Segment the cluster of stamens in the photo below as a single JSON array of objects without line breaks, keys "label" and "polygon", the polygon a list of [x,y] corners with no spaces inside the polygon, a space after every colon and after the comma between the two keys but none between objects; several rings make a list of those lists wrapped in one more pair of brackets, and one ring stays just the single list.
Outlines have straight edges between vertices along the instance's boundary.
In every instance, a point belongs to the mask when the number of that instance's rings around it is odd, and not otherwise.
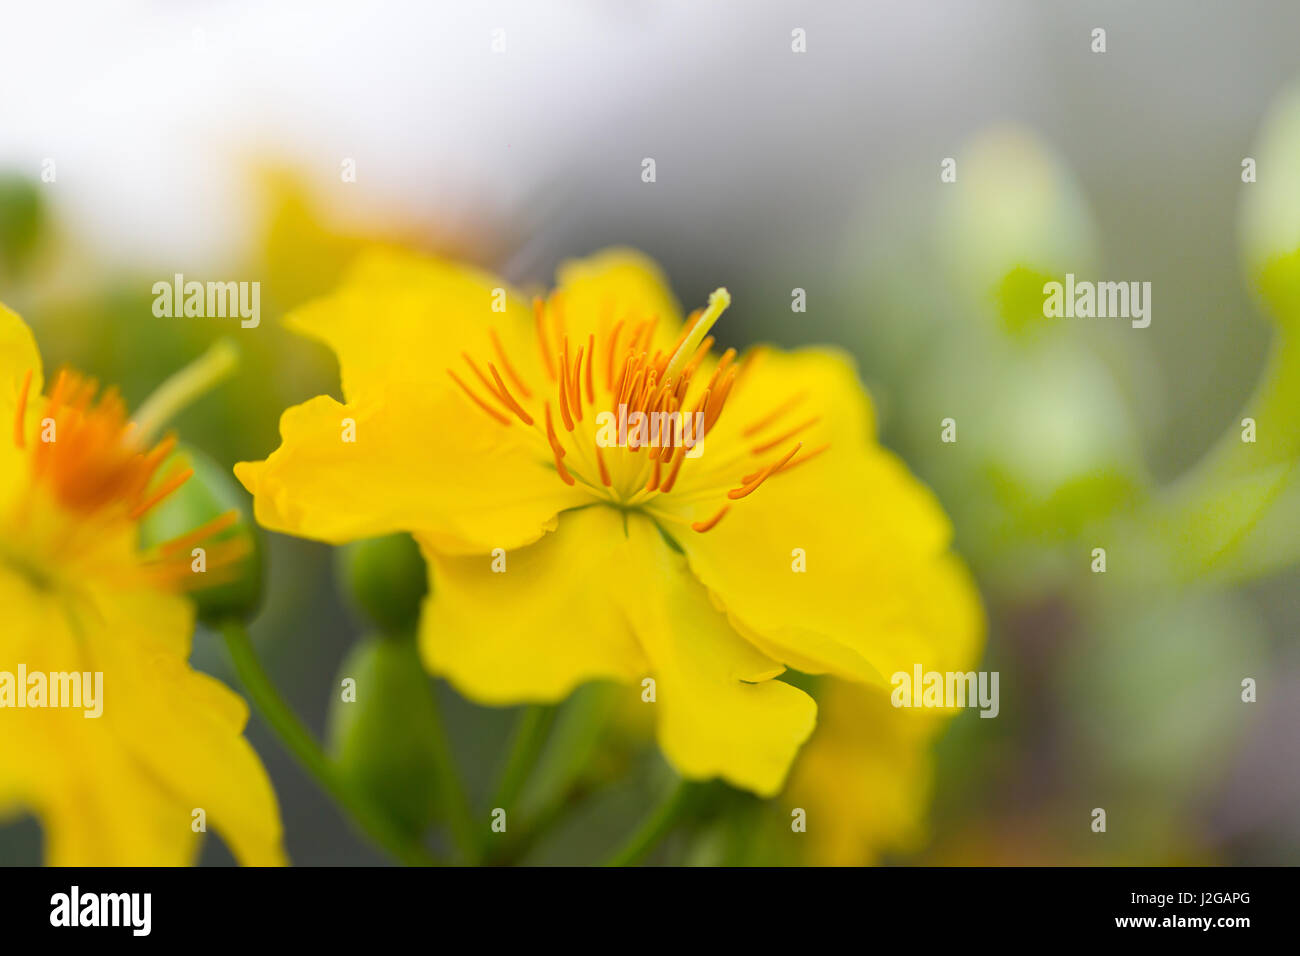
[{"label": "cluster of stamens", "polygon": [[[127,418],[127,407],[114,387],[100,393],[98,382],[65,369],[60,371],[47,398],[29,452],[31,491],[43,487],[72,519],[72,526],[89,534],[95,531],[95,519],[140,521],[193,477],[193,469],[178,462],[156,481],[160,468],[176,448],[176,437],[170,434],[148,448],[140,440],[137,426]],[[156,584],[187,586],[195,580],[190,570],[190,549],[224,533],[238,521],[239,513],[234,508],[191,531],[159,545],[141,556],[141,563]],[[220,583],[248,551],[247,539],[237,535],[209,546],[202,586]],[[20,451],[29,449],[27,410],[33,374],[28,371],[21,389],[13,429],[13,442]],[[20,504],[14,521],[21,523],[32,502],[31,495]]]},{"label": "cluster of stamens", "polygon": [[[706,382],[696,376],[715,343],[710,330],[731,300],[723,288],[710,295],[708,308],[691,314],[674,346],[667,350],[652,349],[659,317],[624,318],[574,344],[565,330],[563,294],[534,300],[535,330],[541,365],[554,390],[552,398],[542,397],[539,417],[533,389],[523,380],[495,332],[490,333],[495,359],[480,363],[464,352],[461,359],[488,397],[484,398],[467,380],[471,375],[448,368],[448,374],[475,406],[503,427],[518,421],[544,439],[559,478],[570,486],[581,482],[598,495],[626,508],[641,505],[676,488],[690,448],[702,441],[717,425],[731,396],[746,374],[753,353],[738,361],[734,348],[722,352]],[[679,430],[657,443],[630,442],[613,449],[598,440],[595,428],[580,428],[590,414],[592,423],[605,410],[623,420],[641,415],[647,420],[700,422],[687,442]],[[740,478],[739,485],[725,492],[729,502],[747,497],[774,475],[791,468],[826,450],[824,445],[800,455],[802,440],[764,465]],[[804,396],[795,395],[740,433],[743,438],[758,438],[798,405]],[[748,449],[750,456],[766,456],[818,421],[814,417]],[[709,531],[728,513],[729,503],[710,518],[690,525],[697,532]],[[532,401],[533,413],[524,405]]]}]

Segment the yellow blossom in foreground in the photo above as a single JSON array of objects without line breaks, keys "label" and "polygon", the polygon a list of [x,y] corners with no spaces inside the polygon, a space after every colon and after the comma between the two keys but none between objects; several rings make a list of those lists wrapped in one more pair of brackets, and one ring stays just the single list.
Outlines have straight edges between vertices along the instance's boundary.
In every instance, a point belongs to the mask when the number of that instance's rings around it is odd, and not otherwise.
[{"label": "yellow blossom in foreground", "polygon": [[[658,741],[669,761],[687,778],[718,777],[766,796],[778,792],[796,751],[814,728],[815,706],[806,694],[777,679],[786,666],[880,684],[917,663],[943,670],[969,664],[978,650],[983,614],[961,563],[948,552],[951,528],[932,497],[893,456],[874,443],[872,412],[848,357],[829,349],[714,354],[712,328],[730,301],[722,289],[685,321],[654,265],[633,252],[614,250],[562,267],[555,293],[532,303],[497,278],[452,264],[381,250],[361,258],[338,291],[291,314],[290,327],[330,346],[340,359],[344,403],[323,395],[284,412],[280,447],[264,462],[237,464],[235,473],[255,497],[257,519],[269,528],[334,543],[400,531],[410,531],[424,548],[432,583],[420,626],[426,665],[474,700],[490,704],[559,700],[584,681],[605,678],[631,683],[648,698],[652,677]],[[636,412],[701,423],[703,439],[676,432],[640,448]],[[611,424],[627,418],[627,440]]]},{"label": "yellow blossom in foreground", "polygon": [[[44,401],[42,362],[30,332],[16,315],[0,305],[0,418],[6,425],[0,441],[0,601],[5,623],[0,635],[0,820],[31,811],[43,825],[46,861],[54,865],[179,865],[193,862],[201,839],[192,826],[198,808],[242,863],[282,864],[280,820],[272,788],[257,756],[242,736],[247,708],[228,688],[188,666],[195,611],[179,591],[190,569],[190,547],[220,530],[215,523],[147,554],[137,548],[138,520],[188,477],[183,471],[154,478],[174,441],[143,448],[118,396],[73,373],[61,373]],[[51,675],[76,673],[95,698],[94,707],[49,706],[75,700],[70,677],[57,693]],[[222,558],[214,545],[210,558],[216,568]]]}]

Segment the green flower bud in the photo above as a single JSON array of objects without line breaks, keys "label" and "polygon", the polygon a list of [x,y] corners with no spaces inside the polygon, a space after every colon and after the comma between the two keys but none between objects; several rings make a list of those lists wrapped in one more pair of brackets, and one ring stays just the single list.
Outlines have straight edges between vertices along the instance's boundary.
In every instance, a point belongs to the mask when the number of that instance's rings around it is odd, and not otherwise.
[{"label": "green flower bud", "polygon": [[421,604],[428,590],[428,580],[424,561],[414,540],[407,533],[354,542],[338,550],[336,559],[340,585],[357,612],[372,622],[381,632],[391,635],[402,634],[413,627],[419,616]]},{"label": "green flower bud", "polygon": [[1093,257],[1093,225],[1083,194],[1065,164],[1031,133],[1015,126],[987,130],[955,153],[957,179],[950,189],[940,222],[941,241],[958,288],[968,301],[990,303],[1004,330],[1014,336],[1043,328],[1044,283],[1061,280],[1067,272],[1087,273]]},{"label": "green flower bud", "polygon": [[194,474],[144,518],[140,525],[141,545],[147,549],[181,538],[233,511],[239,513],[235,522],[192,544],[188,551],[195,580],[185,589],[196,604],[199,619],[209,625],[228,619],[249,620],[255,613],[261,601],[263,568],[260,538],[247,511],[247,496],[236,485],[228,469],[220,467],[206,455],[191,448],[179,447],[158,472],[165,475],[174,466],[192,467]]},{"label": "green flower bud", "polygon": [[440,733],[435,703],[412,636],[408,634],[401,639],[370,636],[355,647],[343,665],[328,720],[327,738],[343,775],[364,797],[413,837],[418,837],[438,815],[437,752],[434,743]]},{"label": "green flower bud", "polygon": [[1243,195],[1240,223],[1243,261],[1251,284],[1263,298],[1267,310],[1274,319],[1292,326],[1300,325],[1300,183],[1294,173],[1300,163],[1300,86],[1285,94],[1273,107],[1252,155],[1243,159]]}]

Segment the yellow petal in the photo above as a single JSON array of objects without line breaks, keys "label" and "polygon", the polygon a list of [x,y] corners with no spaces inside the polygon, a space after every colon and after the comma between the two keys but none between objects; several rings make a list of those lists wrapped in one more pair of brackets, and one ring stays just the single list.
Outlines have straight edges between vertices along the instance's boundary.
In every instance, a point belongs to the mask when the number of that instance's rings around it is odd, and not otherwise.
[{"label": "yellow petal", "polygon": [[693,779],[720,777],[733,785],[768,797],[779,791],[797,751],[812,731],[816,720],[816,704],[800,690],[773,678],[784,669],[740,637],[729,625],[724,614],[713,607],[703,587],[692,578],[681,555],[672,550],[652,522],[638,515],[628,520],[628,560],[620,576],[632,586],[628,608],[656,680],[657,737],[664,754],[682,776]]},{"label": "yellow petal", "polygon": [[465,378],[470,374],[461,364],[461,352],[466,352],[481,364],[490,359],[501,367],[491,335],[494,330],[511,363],[529,386],[540,387],[542,382],[530,300],[500,280],[472,268],[392,249],[375,248],[358,257],[338,291],[294,310],[285,320],[288,327],[329,346],[339,358],[344,396],[349,402],[367,399],[397,383],[446,385],[445,369],[454,365]]},{"label": "yellow petal", "polygon": [[445,676],[463,693],[478,702],[496,705],[559,700],[584,681],[606,678],[624,681],[639,679],[646,671],[645,660],[623,611],[617,569],[625,559],[626,546],[621,515],[613,509],[595,506],[561,514],[558,528],[533,545],[501,554],[449,557],[424,546],[432,581],[420,624],[423,659],[433,673]]},{"label": "yellow petal", "polygon": [[30,371],[32,375],[30,396],[40,396],[43,386],[41,358],[31,331],[18,315],[0,303],[0,421],[7,430],[12,429],[14,411],[25,376]]},{"label": "yellow petal", "polygon": [[422,617],[421,644],[427,666],[477,702],[496,705],[560,699],[584,681],[605,678],[638,684],[627,692],[640,697],[644,678],[655,680],[653,711],[662,752],[683,776],[695,779],[721,777],[739,787],[769,795],[778,791],[794,755],[815,724],[815,705],[803,692],[773,679],[783,668],[737,635],[651,521],[641,515],[595,506],[561,514],[558,529],[532,546],[504,555],[504,571],[494,572],[490,556],[449,558],[425,547],[431,570],[431,591]]},{"label": "yellow petal", "polygon": [[654,261],[634,250],[616,247],[605,250],[583,259],[566,261],[557,271],[557,288],[562,301],[565,329],[576,347],[586,341],[589,334],[596,333],[599,342],[616,323],[623,321],[620,340],[625,346],[630,340],[632,327],[641,321],[659,320],[653,334],[651,352],[656,348],[667,349],[676,341],[682,321],[681,310],[662,272]]},{"label": "yellow petal", "polygon": [[[769,412],[731,425],[732,437],[759,444],[810,417],[818,422],[770,450],[733,465],[735,471],[759,468],[803,440],[807,451],[829,441],[829,449],[785,472],[775,474],[750,495],[732,502],[728,514],[705,534],[691,531],[686,522],[705,520],[727,501],[721,485],[716,498],[700,494],[675,516],[674,529],[696,575],[711,590],[737,628],[776,659],[801,670],[884,684],[894,672],[921,664],[928,669],[965,670],[978,657],[984,620],[976,592],[962,564],[948,553],[950,527],[933,495],[892,455],[869,441],[870,418],[865,396],[849,364],[832,353],[813,351],[787,355],[765,353],[740,386],[738,407],[728,406],[723,418],[742,409],[766,408]],[[730,443],[709,435],[700,462],[712,454],[730,462]],[[756,431],[750,426],[787,402],[789,394],[802,397],[768,426]]]},{"label": "yellow petal", "polygon": [[506,427],[486,417],[459,392],[439,383],[423,391],[398,391],[364,404],[344,405],[325,395],[286,410],[280,424],[282,444],[265,462],[236,464],[235,475],[254,496],[256,519],[266,528],[334,543],[410,530],[446,552],[483,553],[495,547],[515,548],[534,541],[553,526],[556,512],[589,501],[587,493],[563,483],[541,449],[545,440],[519,423]]},{"label": "yellow petal", "polygon": [[868,865],[876,862],[884,851],[915,851],[925,838],[932,779],[931,743],[936,732],[944,726],[944,717],[931,710],[894,708],[886,691],[828,679],[819,694],[819,726],[798,760],[781,802],[786,809],[803,808],[808,816],[804,860],[815,865]]},{"label": "yellow petal", "polygon": [[214,678],[193,670],[183,657],[148,652],[147,635],[181,628],[180,634],[192,630],[189,602],[146,592],[106,595],[100,604],[104,631],[95,646],[104,648],[104,676],[115,672],[114,695],[104,706],[130,755],[185,807],[202,809],[238,861],[246,865],[282,865],[285,861],[279,811],[271,783],[257,755],[242,734],[249,714],[244,700]]},{"label": "yellow petal", "polygon": [[30,330],[19,316],[0,303],[0,507],[7,508],[16,490],[26,477],[26,456],[16,445],[13,438],[17,405],[28,372],[32,375],[28,393],[28,415],[33,414],[43,387],[42,366],[41,358]]},{"label": "yellow petal", "polygon": [[219,683],[190,669],[185,660],[193,617],[187,601],[150,592],[102,591],[92,583],[80,594],[51,592],[10,571],[0,572],[0,598],[6,607],[8,627],[0,638],[0,672],[72,672],[102,673],[101,716],[86,718],[84,708],[0,708],[0,805],[11,815],[25,809],[35,814],[46,833],[46,860],[55,865],[182,865],[194,861],[199,839],[192,827],[194,809],[204,809],[207,821],[243,864],[283,863],[279,815],[268,779],[256,755],[241,735],[246,712],[241,700]]},{"label": "yellow petal", "polygon": [[285,413],[281,421],[282,446],[264,462],[237,464],[235,473],[254,496],[258,521],[271,529],[335,543],[402,530],[417,532],[445,552],[470,553],[531,543],[553,525],[557,511],[587,502],[590,496],[560,480],[544,433],[522,420],[477,377],[490,375],[489,362],[514,394],[541,421],[537,395],[544,381],[531,310],[521,295],[484,273],[432,259],[376,248],[360,258],[339,291],[295,311],[287,324],[330,345],[339,356],[346,406],[322,395]]}]

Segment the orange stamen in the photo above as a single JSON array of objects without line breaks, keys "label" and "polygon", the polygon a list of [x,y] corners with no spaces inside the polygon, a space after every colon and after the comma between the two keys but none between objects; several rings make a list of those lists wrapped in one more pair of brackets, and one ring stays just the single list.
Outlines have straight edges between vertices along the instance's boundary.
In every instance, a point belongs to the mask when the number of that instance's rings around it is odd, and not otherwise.
[{"label": "orange stamen", "polygon": [[174,471],[160,486],[156,491],[142,502],[134,507],[129,513],[129,517],[134,520],[141,517],[183,485],[194,473],[192,468],[185,467]]},{"label": "orange stamen", "polygon": [[751,454],[761,455],[786,442],[805,429],[815,424],[821,420],[821,416],[814,416],[798,425],[776,438],[757,446],[751,450]]},{"label": "orange stamen", "polygon": [[530,398],[532,393],[527,387],[509,359],[495,329],[490,329],[489,334],[502,366],[513,383],[520,392],[524,399]]},{"label": "orange stamen", "polygon": [[612,486],[612,481],[603,457],[602,451],[598,441],[594,443],[597,462],[602,483],[607,487]]},{"label": "orange stamen", "polygon": [[672,449],[675,456],[672,463],[672,467],[667,478],[663,483],[659,490],[665,494],[670,493],[676,482],[686,456],[686,451],[684,447],[679,449]]},{"label": "orange stamen", "polygon": [[587,353],[587,362],[585,378],[586,391],[588,404],[594,406],[595,401],[593,375],[593,365],[595,348],[594,333],[589,335],[589,339]]},{"label": "orange stamen", "polygon": [[736,375],[735,369],[729,369],[725,379],[718,388],[711,407],[707,413],[704,422],[704,431],[710,431],[716,423],[722,412],[735,381]]},{"label": "orange stamen", "polygon": [[652,473],[646,487],[645,491],[654,491],[659,487],[661,468],[661,461],[653,454],[657,449],[652,451],[653,464]]},{"label": "orange stamen", "polygon": [[570,398],[570,405],[577,421],[582,421],[581,376],[585,345],[578,349],[574,363],[571,369],[571,377],[569,382]]},{"label": "orange stamen", "polygon": [[616,383],[611,390],[611,395],[615,396],[616,400],[615,405],[620,404],[623,394],[623,390],[633,362],[632,356],[629,354],[625,360]]},{"label": "orange stamen", "polygon": [[743,429],[741,433],[743,437],[751,437],[771,424],[801,401],[806,396],[807,392],[801,392],[788,399],[779,406],[756,422]]},{"label": "orange stamen", "polygon": [[532,416],[520,405],[509,391],[493,363],[488,362],[488,367],[499,390],[499,396],[527,427],[534,423]]},{"label": "orange stamen", "polygon": [[470,356],[466,353],[462,351],[461,355],[484,387],[492,397],[505,404],[504,400],[498,390],[480,369]]},{"label": "orange stamen", "polygon": [[25,448],[25,423],[28,398],[34,370],[28,369],[25,375],[24,381],[19,394],[13,432],[15,445],[20,449]]},{"label": "orange stamen", "polygon": [[644,332],[644,341],[641,347],[641,350],[648,353],[653,342],[653,338],[659,323],[659,318],[656,314],[647,325]]},{"label": "orange stamen", "polygon": [[447,373],[465,393],[469,398],[491,417],[503,425],[510,425],[510,420],[491,407],[472,391],[451,369],[447,369]]},{"label": "orange stamen", "polygon": [[547,435],[548,441],[554,454],[562,458],[566,453],[559,441],[553,425],[550,403],[545,401],[544,406]]},{"label": "orange stamen", "polygon": [[714,337],[710,335],[703,340],[693,357],[689,360],[683,369],[682,376],[683,381],[689,379],[694,373],[703,360],[709,353],[715,341]]},{"label": "orange stamen", "polygon": [[240,516],[240,512],[236,509],[231,509],[197,528],[162,544],[160,548],[161,554],[165,556],[186,551],[204,540],[215,536],[236,524]]},{"label": "orange stamen", "polygon": [[613,382],[614,378],[614,364],[618,340],[625,320],[619,320],[614,327],[609,340],[606,358],[606,372],[605,381],[607,390],[614,392]]},{"label": "orange stamen", "polygon": [[787,472],[821,454],[831,447],[829,443],[822,445],[799,458],[790,462],[774,471],[773,475]]},{"label": "orange stamen", "polygon": [[729,511],[731,505],[724,505],[716,514],[707,520],[694,522],[691,526],[693,530],[699,533],[704,533],[716,526]]},{"label": "orange stamen", "polygon": [[534,307],[536,331],[540,351],[544,361],[548,377],[555,381],[555,371],[551,357],[551,350],[546,336],[544,320],[545,304],[540,297],[534,299]]},{"label": "orange stamen", "polygon": [[763,484],[765,480],[787,463],[804,445],[800,442],[780,460],[762,471],[751,482],[743,483],[741,488],[732,489],[727,492],[727,498],[734,500],[738,500],[747,496]]},{"label": "orange stamen", "polygon": [[574,422],[570,412],[568,397],[568,371],[567,354],[561,354],[561,366],[558,384],[559,392],[559,404],[561,417],[567,431],[572,432],[574,428]]},{"label": "orange stamen", "polygon": [[563,464],[562,455],[558,447],[553,447],[554,456],[554,460],[559,476],[566,484],[571,486],[575,484],[575,480]]}]

